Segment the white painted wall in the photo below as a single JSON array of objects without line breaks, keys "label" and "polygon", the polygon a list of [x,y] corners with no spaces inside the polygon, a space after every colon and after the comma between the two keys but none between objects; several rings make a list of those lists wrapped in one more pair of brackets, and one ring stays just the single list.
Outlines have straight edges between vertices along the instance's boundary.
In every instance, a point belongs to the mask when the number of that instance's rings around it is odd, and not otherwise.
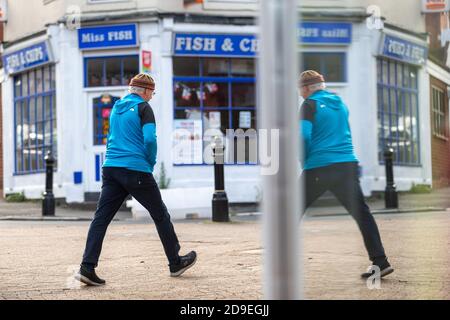
[{"label": "white painted wall", "polygon": [[299,3],[304,11],[313,12],[323,11],[332,12],[358,11],[362,10],[364,12],[370,6],[376,6],[380,8],[380,15],[385,18],[387,22],[414,32],[425,32],[425,21],[424,16],[421,12],[421,0],[398,0],[394,1],[390,0],[299,0]]},{"label": "white painted wall", "polygon": [[4,25],[4,41],[9,42],[37,32],[46,30],[45,25],[49,23],[55,23],[58,19],[64,15],[65,8],[64,1],[58,0],[46,3],[44,0],[8,0],[8,21]]},{"label": "white painted wall", "polygon": [[[83,171],[83,163],[85,156],[85,149],[84,145],[86,128],[86,115],[82,93],[83,77],[83,71],[82,56],[78,48],[76,32],[68,30],[62,25],[57,26],[52,26],[49,30],[58,37],[53,42],[59,53],[56,70],[56,90],[57,112],[58,142],[58,172],[57,183],[63,186],[64,190],[64,197],[67,197],[69,201],[79,202],[83,201],[83,184],[74,185],[73,174],[76,171]],[[87,179],[85,173],[83,172],[83,180]]]},{"label": "white painted wall", "polygon": [[371,185],[373,178],[373,172],[378,165],[378,153],[377,110],[376,59],[374,53],[371,49],[373,41],[377,42],[378,31],[369,30],[364,23],[353,25],[353,40],[350,48],[348,57],[349,99],[347,103],[350,110],[350,122],[355,150],[356,155],[360,161],[360,166],[362,166],[363,174],[361,181],[363,191],[365,195],[370,195],[372,190]]}]

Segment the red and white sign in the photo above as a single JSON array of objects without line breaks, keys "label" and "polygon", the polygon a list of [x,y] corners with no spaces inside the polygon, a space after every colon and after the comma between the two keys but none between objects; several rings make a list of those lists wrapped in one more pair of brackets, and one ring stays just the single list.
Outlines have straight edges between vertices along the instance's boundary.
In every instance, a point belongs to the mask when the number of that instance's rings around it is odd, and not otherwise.
[{"label": "red and white sign", "polygon": [[422,0],[422,12],[427,13],[433,13],[446,12],[450,11],[450,1],[448,0]]},{"label": "red and white sign", "polygon": [[142,61],[143,71],[147,73],[151,72],[152,66],[152,52],[143,50],[142,53]]}]

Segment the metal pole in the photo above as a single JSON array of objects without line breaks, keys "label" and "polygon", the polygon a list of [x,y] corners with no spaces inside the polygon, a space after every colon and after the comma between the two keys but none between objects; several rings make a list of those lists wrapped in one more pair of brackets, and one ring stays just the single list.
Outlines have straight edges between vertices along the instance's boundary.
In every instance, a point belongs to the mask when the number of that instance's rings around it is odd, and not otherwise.
[{"label": "metal pole", "polygon": [[394,150],[391,148],[387,148],[384,153],[385,161],[386,178],[385,199],[385,208],[398,208],[398,195],[396,190],[396,186],[394,181],[393,168],[393,158]]},{"label": "metal pole", "polygon": [[212,147],[214,160],[215,191],[213,195],[212,204],[212,220],[215,222],[229,222],[229,211],[228,200],[227,195],[225,191],[224,172],[224,146],[221,139],[216,136]]},{"label": "metal pole", "polygon": [[[279,148],[279,157],[278,169],[273,174],[267,174],[264,169],[275,164],[261,163],[263,180],[263,192],[264,266],[264,293],[265,299],[298,299],[302,297],[301,290],[299,241],[300,237],[300,196],[299,179],[297,174],[299,157],[298,124],[297,108],[298,104],[297,83],[298,72],[296,31],[298,22],[297,11],[298,0],[260,0],[261,7],[260,30],[260,49],[258,91],[259,118],[260,129],[269,129],[268,135],[279,129],[279,138],[276,142]],[[274,150],[272,141],[269,149]]]},{"label": "metal pole", "polygon": [[42,216],[55,216],[55,200],[53,192],[53,170],[55,161],[50,151],[45,157],[46,167],[46,185],[42,207]]}]

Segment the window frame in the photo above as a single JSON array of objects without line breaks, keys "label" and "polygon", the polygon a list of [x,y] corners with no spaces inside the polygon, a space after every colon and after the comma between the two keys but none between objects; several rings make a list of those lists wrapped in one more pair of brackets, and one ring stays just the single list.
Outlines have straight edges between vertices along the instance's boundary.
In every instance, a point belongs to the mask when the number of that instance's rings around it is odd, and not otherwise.
[{"label": "window frame", "polygon": [[[196,76],[175,76],[175,70],[173,70],[172,84],[173,120],[180,120],[176,118],[176,111],[189,109],[194,110],[198,110],[201,112],[202,128],[202,152],[204,151],[205,143],[203,134],[204,132],[204,117],[203,115],[205,111],[224,111],[228,112],[228,128],[232,128],[233,120],[233,111],[253,111],[257,120],[256,85],[256,60],[252,57],[220,57],[198,56],[174,56],[173,59],[180,58],[196,58],[199,62],[199,74]],[[212,82],[228,84],[228,106],[208,107],[203,105],[203,99],[200,99],[200,106],[176,106],[175,94],[173,89],[176,82],[198,82],[200,85],[200,95],[202,96],[205,84]],[[232,86],[236,83],[253,83],[255,86],[255,105],[252,107],[234,107],[232,101]],[[214,58],[227,60],[227,76],[217,77],[211,77],[203,76],[204,62],[207,59],[215,59]],[[252,59],[254,62],[254,69],[255,73],[253,77],[237,77],[232,75],[232,59]],[[173,163],[173,165],[178,167],[187,166],[206,166],[211,164],[206,163],[202,153],[202,163],[195,163],[189,164],[185,163],[179,164]],[[228,166],[232,165],[237,166],[254,166],[259,165],[259,158],[256,163],[237,163],[233,158],[233,163],[229,163],[225,162],[224,164]],[[172,65],[174,64],[172,59]]]},{"label": "window frame", "polygon": [[98,60],[103,59],[102,74],[102,81],[106,79],[106,59],[121,59],[121,63],[120,67],[121,71],[121,79],[123,79],[124,65],[124,58],[128,58],[133,57],[137,58],[138,69],[136,73],[139,73],[140,67],[140,57],[139,53],[132,53],[128,54],[112,55],[88,56],[83,57],[83,71],[84,69],[83,88],[86,89],[96,88],[115,87],[124,87],[129,85],[127,84],[122,84],[115,86],[88,86],[88,60]]},{"label": "window frame", "polygon": [[[419,101],[419,83],[418,79],[419,75],[419,67],[384,57],[377,57],[376,65],[377,71],[377,123],[382,124],[381,128],[377,128],[378,132],[377,136],[378,144],[378,155],[379,164],[384,165],[385,163],[383,153],[386,146],[393,143],[406,142],[411,142],[411,148],[409,155],[405,152],[403,156],[409,156],[409,161],[400,161],[400,148],[395,148],[394,159],[393,164],[397,166],[414,167],[422,167],[421,153]],[[401,140],[399,136],[399,122],[400,116],[403,116],[403,126],[406,127],[405,115],[416,115],[416,123],[414,127],[412,120],[409,126],[410,130],[411,136],[408,140]],[[386,113],[389,118],[389,132],[387,137],[384,136],[384,120]],[[384,93],[387,89],[388,107],[388,112],[384,112]],[[398,75],[397,68],[401,67],[402,81],[402,86],[398,85]],[[409,74],[409,87],[405,85],[405,68],[408,68]],[[394,137],[392,131],[394,119],[397,119],[396,132]],[[384,63],[387,64],[387,79],[384,79],[383,74]],[[411,74],[411,70],[415,71],[415,80],[412,80]],[[409,107],[407,111],[406,99],[407,94],[409,99]],[[395,75],[394,85],[390,83],[392,75]],[[394,73],[391,73],[391,67],[392,63],[395,68]],[[395,101],[392,101],[392,93],[394,91]],[[401,105],[399,105],[399,94],[401,97]],[[397,112],[392,112],[394,106]],[[414,150],[417,144],[417,154]],[[384,150],[379,150],[382,145]],[[416,134],[416,139],[413,138]],[[412,161],[416,159],[416,162]]]},{"label": "window frame", "polygon": [[305,67],[303,55],[307,54],[316,55],[338,55],[342,57],[342,61],[343,67],[342,66],[343,74],[343,81],[327,81],[327,73],[325,69],[325,63],[326,59],[320,59],[320,70],[314,70],[324,75],[326,83],[339,84],[348,84],[348,63],[347,51],[325,51],[315,50],[307,51],[300,51],[299,53],[301,56],[300,62],[301,70],[302,71],[308,70]]},{"label": "window frame", "polygon": [[[447,141],[448,141],[449,137],[447,116],[448,112],[446,106],[446,95],[444,90],[434,85],[431,85],[431,97],[432,101],[431,106],[433,126],[432,127],[432,133],[434,137]],[[444,125],[444,131],[443,133],[439,130],[441,129],[440,125],[443,121]],[[439,99],[434,99],[436,98],[435,93],[439,96]],[[435,125],[438,123],[438,126]]]},{"label": "window frame", "polygon": [[[13,176],[43,173],[46,171],[45,162],[46,151],[51,149],[54,156],[57,154],[57,140],[54,139],[54,127],[57,123],[56,106],[56,83],[53,81],[56,75],[55,64],[48,64],[19,73],[13,76],[13,104],[14,152],[14,169]],[[41,144],[37,143],[33,146],[24,147],[24,107],[21,105],[25,105],[28,110],[28,124],[31,124],[31,119],[35,125],[36,135],[43,133],[43,141]],[[25,155],[24,150],[36,150],[36,157],[29,156],[29,161],[28,168],[24,169],[25,161],[24,162]],[[17,115],[17,108],[20,108],[20,123],[21,127],[20,138],[20,148],[18,148],[17,129],[18,122]],[[36,81],[36,73],[41,71],[42,77],[41,92],[37,92]],[[42,99],[42,119],[38,121],[38,99]],[[49,71],[49,89],[45,88],[45,71],[46,67]],[[30,95],[30,75],[34,74],[34,93]],[[20,96],[16,95],[15,83],[19,77],[21,82],[20,89]],[[50,118],[46,119],[46,109],[45,100],[47,97],[49,101]],[[46,145],[45,133],[46,123],[49,127],[50,141]],[[34,119],[30,118],[31,110],[31,100],[34,100]],[[18,171],[18,159],[17,154],[20,149],[20,158],[22,170]],[[27,92],[23,93],[23,82],[26,75],[27,83]],[[43,148],[41,157],[37,156],[39,148]],[[37,132],[38,124],[42,125],[42,132]],[[57,162],[55,162],[54,171],[57,171]],[[32,169],[33,161],[36,169]],[[42,164],[42,168],[39,168],[39,164]]]}]

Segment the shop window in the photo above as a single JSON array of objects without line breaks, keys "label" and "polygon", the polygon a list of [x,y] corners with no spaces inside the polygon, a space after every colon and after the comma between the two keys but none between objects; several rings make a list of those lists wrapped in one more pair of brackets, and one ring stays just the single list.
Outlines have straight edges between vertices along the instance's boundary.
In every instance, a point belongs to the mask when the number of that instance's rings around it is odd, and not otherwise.
[{"label": "shop window", "polygon": [[199,64],[200,60],[197,58],[191,58],[187,57],[185,58],[181,58],[183,59],[177,58],[173,59],[173,63],[174,75],[179,76],[200,76],[200,69]]},{"label": "shop window", "polygon": [[447,120],[447,115],[446,100],[444,91],[434,86],[431,87],[432,114],[432,118],[433,124],[432,131],[433,135],[439,138],[444,139],[448,139],[448,132],[447,128],[448,124]]},{"label": "shop window", "polygon": [[112,96],[108,94],[103,94],[102,96],[93,99],[93,112],[94,126],[93,130],[94,134],[94,145],[106,145],[110,126],[110,122],[109,119],[112,108],[116,101],[120,99],[119,97]]},{"label": "shop window", "polygon": [[255,85],[252,83],[234,83],[230,86],[232,86],[232,103],[234,107],[251,108],[256,105],[256,99]]},{"label": "shop window", "polygon": [[131,56],[107,57],[101,57],[85,58],[85,87],[119,86],[127,86],[133,76],[139,73],[139,55],[129,55]]},{"label": "shop window", "polygon": [[15,141],[15,174],[37,173],[45,171],[45,164],[44,157],[50,150],[57,161],[56,116],[55,75],[54,65],[50,65],[44,67],[22,73],[14,77],[14,123],[15,133],[14,137]]},{"label": "shop window", "polygon": [[104,61],[101,59],[88,59],[86,63],[87,65],[87,85],[88,87],[92,87],[103,86],[104,84],[103,76],[104,74]]},{"label": "shop window", "polygon": [[394,164],[399,165],[420,165],[419,125],[418,106],[417,73],[417,67],[380,57],[377,61],[378,93],[378,133],[379,159],[380,163],[384,163],[384,150],[388,147],[394,148]]},{"label": "shop window", "polygon": [[[173,62],[174,82],[174,129],[183,129],[190,134],[182,134],[177,131],[174,137],[174,145],[180,145],[183,139],[189,141],[185,148],[179,148],[175,151],[174,164],[197,164],[212,163],[212,157],[207,151],[203,156],[204,147],[212,142],[216,136],[221,137],[225,144],[225,161],[229,164],[257,164],[256,133],[256,107],[255,68],[254,59],[240,59],[185,57],[174,57]],[[226,129],[239,130],[232,135]]]},{"label": "shop window", "polygon": [[252,59],[231,59],[231,75],[234,77],[255,77],[255,67],[254,60]]},{"label": "shop window", "polygon": [[130,56],[122,58],[122,74],[123,72],[122,79],[122,84],[124,85],[128,85],[133,77],[139,73],[139,59],[135,56]]},{"label": "shop window", "polygon": [[206,59],[202,59],[202,67],[203,65],[202,72],[202,76],[207,77],[228,77],[229,73],[229,67],[230,61],[229,59],[213,58],[204,58]]},{"label": "shop window", "polygon": [[209,83],[205,83],[204,86],[205,97],[203,106],[207,107],[229,107],[229,84],[225,82],[219,82],[217,83],[211,82]]},{"label": "shop window", "polygon": [[200,82],[180,81],[176,81],[174,84],[174,89],[175,107],[182,107],[186,106],[193,107],[200,107],[201,103],[200,102],[202,93],[203,92],[199,90],[200,86]]},{"label": "shop window", "polygon": [[314,70],[324,75],[326,82],[334,82],[338,83],[347,81],[346,74],[346,53],[320,52],[303,52],[301,54],[300,61],[302,61],[302,67],[301,71],[308,70]]}]

